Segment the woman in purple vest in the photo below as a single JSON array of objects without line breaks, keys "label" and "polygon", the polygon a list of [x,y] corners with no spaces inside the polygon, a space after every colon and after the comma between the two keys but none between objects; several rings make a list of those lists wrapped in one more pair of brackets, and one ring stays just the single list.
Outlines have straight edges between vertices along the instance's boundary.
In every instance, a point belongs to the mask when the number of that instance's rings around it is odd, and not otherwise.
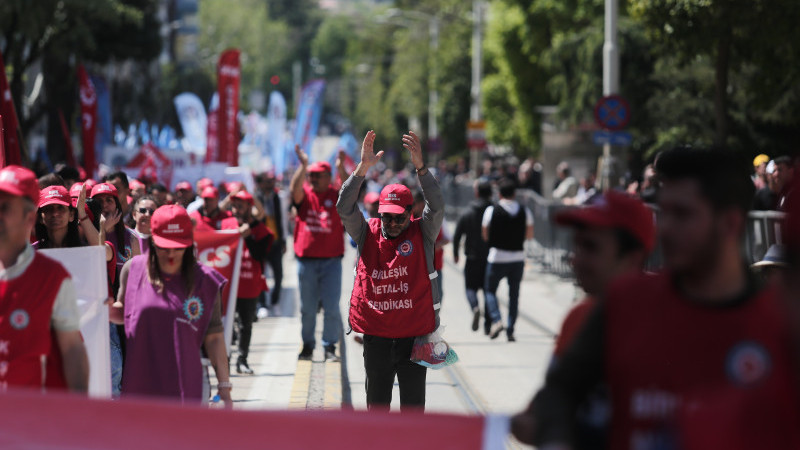
[{"label": "woman in purple vest", "polygon": [[205,348],[217,375],[219,395],[227,407],[232,406],[228,364],[221,319],[221,290],[226,281],[219,273],[197,262],[194,255],[192,222],[185,210],[177,205],[167,205],[156,210],[151,219],[151,235],[148,254],[135,257],[123,266],[117,301],[111,309],[112,322],[124,324],[127,347],[123,376],[122,391],[123,396],[153,396],[174,398],[185,404],[199,404],[207,400],[202,398],[203,373],[201,362],[201,348]]}]

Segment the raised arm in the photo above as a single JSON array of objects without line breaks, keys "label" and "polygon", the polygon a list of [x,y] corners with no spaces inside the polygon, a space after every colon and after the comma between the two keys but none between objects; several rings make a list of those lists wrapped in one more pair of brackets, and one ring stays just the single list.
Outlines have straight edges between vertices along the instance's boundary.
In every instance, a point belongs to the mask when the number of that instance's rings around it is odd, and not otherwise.
[{"label": "raised arm", "polygon": [[422,216],[422,226],[425,237],[435,242],[441,228],[444,216],[444,199],[441,190],[437,181],[429,171],[424,163],[420,141],[418,137],[413,131],[409,131],[409,133],[403,136],[403,145],[409,152],[412,163],[417,171],[418,178],[426,204]]},{"label": "raised arm", "polygon": [[305,180],[308,161],[308,157],[299,145],[295,145],[295,151],[300,163],[291,180],[290,189],[292,202],[295,206],[301,204],[305,199],[305,193],[303,189],[303,185]]},{"label": "raised arm", "polygon": [[383,150],[376,154],[372,151],[375,137],[374,131],[369,131],[365,137],[361,151],[361,160],[356,168],[355,172],[343,183],[337,203],[337,211],[347,232],[359,247],[363,242],[364,236],[366,232],[366,221],[357,206],[358,196],[361,185],[368,170],[378,162],[383,155]]}]

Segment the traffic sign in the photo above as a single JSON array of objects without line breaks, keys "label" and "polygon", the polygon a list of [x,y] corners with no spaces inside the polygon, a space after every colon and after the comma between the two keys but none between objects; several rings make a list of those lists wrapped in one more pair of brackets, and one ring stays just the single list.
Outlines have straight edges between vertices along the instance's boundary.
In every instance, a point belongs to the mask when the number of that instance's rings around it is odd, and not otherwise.
[{"label": "traffic sign", "polygon": [[596,123],[601,127],[608,130],[617,131],[624,129],[628,124],[630,120],[630,108],[628,103],[623,97],[616,95],[610,95],[600,99],[595,106],[594,113]]},{"label": "traffic sign", "polygon": [[594,144],[598,146],[608,145],[626,147],[631,145],[632,141],[632,135],[627,132],[623,132],[617,131],[615,132],[605,131],[595,131],[592,136]]},{"label": "traffic sign", "polygon": [[487,147],[486,130],[486,125],[485,121],[469,121],[467,124],[467,145],[470,150],[483,150]]}]

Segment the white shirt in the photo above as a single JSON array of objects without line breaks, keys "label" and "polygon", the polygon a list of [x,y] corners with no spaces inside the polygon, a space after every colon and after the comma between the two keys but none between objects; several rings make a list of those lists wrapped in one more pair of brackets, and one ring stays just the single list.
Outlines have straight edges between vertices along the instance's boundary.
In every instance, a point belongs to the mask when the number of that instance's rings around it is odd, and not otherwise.
[{"label": "white shirt", "polygon": [[[522,262],[526,259],[524,250],[520,251],[512,251],[499,249],[491,247],[487,258],[487,262],[492,263],[499,263]],[[517,201],[508,199],[500,199],[498,203],[509,215],[514,216],[517,214],[521,206]],[[482,227],[489,227],[491,222],[492,216],[494,212],[494,206],[489,206],[486,209],[482,218]],[[524,209],[526,217],[526,227],[534,225],[534,220],[532,212],[526,207]]]},{"label": "white shirt", "polygon": [[191,213],[200,209],[204,204],[204,200],[200,197],[198,196],[195,200],[188,204],[186,209],[187,213]]},{"label": "white shirt", "polygon": [[[71,278],[66,278],[62,283],[54,303],[51,318],[53,328],[59,331],[74,331],[79,330],[80,320],[80,315],[77,304],[77,295]],[[29,243],[17,258],[16,262],[11,266],[4,270],[0,269],[0,280],[5,281],[10,281],[21,276],[28,268],[32,262],[35,254],[35,251]],[[41,274],[41,276],[48,276],[48,274]]]}]

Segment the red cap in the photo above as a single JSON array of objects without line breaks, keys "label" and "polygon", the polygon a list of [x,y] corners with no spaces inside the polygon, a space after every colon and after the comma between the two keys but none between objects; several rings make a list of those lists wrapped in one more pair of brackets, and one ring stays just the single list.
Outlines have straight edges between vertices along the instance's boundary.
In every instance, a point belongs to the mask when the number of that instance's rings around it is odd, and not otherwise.
[{"label": "red cap", "polygon": [[373,204],[371,203],[379,202],[380,198],[380,194],[379,194],[375,192],[369,192],[365,195],[364,200],[363,199],[364,204]]},{"label": "red cap", "polygon": [[379,206],[378,213],[404,214],[407,211],[405,210],[413,205],[413,197],[408,187],[400,184],[390,184],[383,188],[379,197]]},{"label": "red cap", "polygon": [[155,245],[161,248],[185,248],[193,245],[193,225],[189,216],[185,209],[178,205],[166,205],[157,209],[153,214],[151,220],[151,229],[153,241]]},{"label": "red cap", "polygon": [[248,192],[244,190],[243,190],[234,195],[233,198],[242,200],[246,202],[251,205],[255,204],[254,203],[254,200],[252,195]]},{"label": "red cap", "polygon": [[66,206],[71,206],[71,199],[69,193],[63,186],[56,185],[54,186],[46,187],[40,191],[40,200],[38,204],[39,208],[54,204]]},{"label": "red cap", "polygon": [[239,182],[227,182],[223,184],[227,193],[231,193],[243,187],[243,183]]},{"label": "red cap", "polygon": [[640,200],[624,193],[614,191],[610,191],[604,194],[602,203],[590,207],[570,209],[557,214],[554,219],[559,225],[574,226],[579,225],[604,228],[619,228],[625,230],[635,237],[649,253],[655,248],[656,240],[656,230],[652,211]]},{"label": "red cap", "polygon": [[210,186],[214,186],[214,181],[209,178],[201,178],[197,183],[198,191],[202,192],[205,188]]},{"label": "red cap", "polygon": [[308,173],[331,173],[331,165],[327,162],[321,161],[310,164],[307,170]]},{"label": "red cap", "polygon": [[129,183],[129,189],[134,190],[147,187],[143,183],[136,179],[131,179]]},{"label": "red cap", "polygon": [[206,198],[217,198],[219,197],[219,193],[216,187],[212,186],[207,186],[202,190],[201,194],[201,198],[205,199]]},{"label": "red cap", "polygon": [[91,193],[93,188],[98,184],[95,180],[91,179],[86,179],[88,180],[83,181],[87,188],[87,192]]},{"label": "red cap", "polygon": [[11,165],[0,170],[0,191],[8,193],[17,196],[26,197],[38,205],[40,192],[37,178],[32,170],[16,165]]},{"label": "red cap", "polygon": [[107,183],[99,183],[92,188],[91,193],[91,198],[95,198],[97,196],[102,195],[106,195],[117,196],[118,192],[116,188],[111,184]]},{"label": "red cap", "polygon": [[192,186],[189,182],[185,181],[180,181],[182,182],[177,183],[175,190],[178,191],[184,190],[187,191],[192,192],[193,190]]},{"label": "red cap", "polygon": [[77,182],[70,187],[69,193],[70,197],[75,198],[77,199],[80,195],[81,190],[83,186],[83,183]]}]

